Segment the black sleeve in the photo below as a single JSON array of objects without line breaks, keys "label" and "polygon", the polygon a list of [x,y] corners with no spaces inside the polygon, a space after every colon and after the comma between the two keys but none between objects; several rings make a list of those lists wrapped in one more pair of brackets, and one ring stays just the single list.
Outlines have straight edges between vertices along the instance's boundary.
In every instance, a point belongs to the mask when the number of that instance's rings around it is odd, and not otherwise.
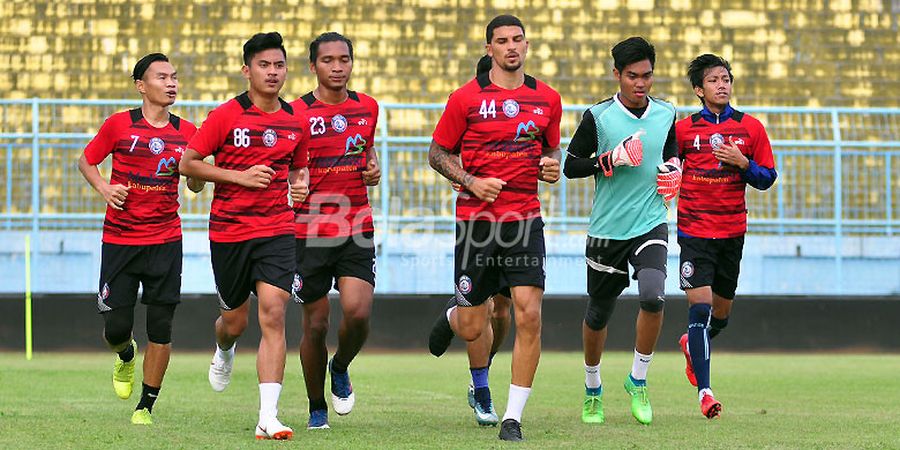
[{"label": "black sleeve", "polygon": [[567,179],[590,177],[599,172],[599,167],[597,162],[597,158],[590,156],[594,153],[598,151],[598,145],[596,123],[589,109],[583,115],[582,120],[577,129],[566,151],[567,154],[563,172]]},{"label": "black sleeve", "polygon": [[669,131],[663,150],[663,160],[664,162],[674,157],[678,157],[679,154],[678,149],[678,145],[676,135],[675,121],[673,119],[673,123]]}]

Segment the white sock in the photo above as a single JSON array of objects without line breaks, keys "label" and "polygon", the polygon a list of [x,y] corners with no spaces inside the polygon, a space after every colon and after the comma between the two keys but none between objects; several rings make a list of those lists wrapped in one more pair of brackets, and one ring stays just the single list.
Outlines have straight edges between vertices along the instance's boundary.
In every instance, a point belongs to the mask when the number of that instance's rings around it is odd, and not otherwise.
[{"label": "white sock", "polygon": [[457,307],[458,306],[453,306],[446,311],[446,316],[448,320],[448,322],[451,322],[451,314]]},{"label": "white sock", "polygon": [[704,388],[698,392],[698,401],[702,401],[704,395],[708,394],[709,395],[714,397],[712,390],[709,388]]},{"label": "white sock", "polygon": [[631,376],[636,380],[646,380],[649,366],[652,359],[653,353],[648,355],[642,354],[635,349],[633,363],[631,371]]},{"label": "white sock", "polygon": [[260,402],[259,419],[259,423],[265,424],[272,419],[277,418],[277,410],[278,402],[282,388],[282,383],[259,383]]},{"label": "white sock", "polygon": [[524,387],[511,384],[509,388],[508,402],[506,411],[502,420],[513,419],[520,423],[523,410],[527,401],[531,391],[531,387]]},{"label": "white sock", "polygon": [[601,363],[594,366],[590,366],[585,363],[585,387],[591,389],[595,389],[601,387],[601,380],[600,369]]},{"label": "white sock", "polygon": [[231,348],[226,350],[221,349],[217,343],[216,348],[216,358],[226,361],[226,362],[232,360],[234,356],[235,346],[237,345],[232,344]]}]

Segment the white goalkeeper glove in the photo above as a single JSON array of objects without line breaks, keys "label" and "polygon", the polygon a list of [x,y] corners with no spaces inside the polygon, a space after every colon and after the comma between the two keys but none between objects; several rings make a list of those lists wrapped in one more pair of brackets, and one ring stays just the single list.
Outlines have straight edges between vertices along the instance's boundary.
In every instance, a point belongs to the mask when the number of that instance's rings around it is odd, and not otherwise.
[{"label": "white goalkeeper glove", "polygon": [[598,156],[597,165],[605,176],[611,176],[614,166],[636,166],[640,165],[643,155],[643,145],[640,137],[645,134],[645,130],[639,130],[621,141],[615,148]]}]

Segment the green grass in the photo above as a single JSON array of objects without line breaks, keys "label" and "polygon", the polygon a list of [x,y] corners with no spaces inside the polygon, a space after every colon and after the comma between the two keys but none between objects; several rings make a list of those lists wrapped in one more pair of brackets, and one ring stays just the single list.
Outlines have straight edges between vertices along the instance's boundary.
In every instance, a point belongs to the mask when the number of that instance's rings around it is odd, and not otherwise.
[{"label": "green grass", "polygon": [[[715,354],[713,387],[725,407],[722,418],[710,422],[700,414],[695,391],[683,376],[683,357],[678,353],[657,353],[650,371],[649,384],[655,417],[652,426],[641,426],[630,417],[628,401],[621,385],[630,367],[631,354],[608,353],[603,362],[605,425],[588,426],[579,422],[584,381],[581,357],[576,353],[544,353],[536,382],[523,419],[524,445],[503,444],[497,440],[497,428],[478,428],[466,403],[467,363],[460,352],[438,359],[421,354],[363,354],[350,368],[358,403],[352,414],[342,418],[330,412],[331,431],[305,431],[307,403],[296,353],[289,355],[279,417],[297,431],[293,442],[257,442],[252,438],[259,404],[253,353],[239,353],[232,383],[224,393],[213,393],[206,380],[209,354],[175,353],[154,414],[153,427],[132,426],[128,420],[139,397],[140,380],[130,401],[116,399],[110,383],[112,354],[38,354],[29,362],[20,354],[0,352],[0,448],[261,448],[276,445],[280,448],[613,448],[900,448],[900,355]],[[496,406],[502,416],[507,398],[510,354],[497,356],[490,376]]]}]

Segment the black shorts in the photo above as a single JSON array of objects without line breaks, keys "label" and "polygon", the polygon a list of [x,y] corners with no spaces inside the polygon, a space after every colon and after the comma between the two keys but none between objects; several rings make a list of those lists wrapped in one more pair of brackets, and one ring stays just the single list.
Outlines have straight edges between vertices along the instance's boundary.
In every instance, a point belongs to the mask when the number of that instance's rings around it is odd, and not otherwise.
[{"label": "black shorts", "polygon": [[521,221],[505,222],[471,221],[458,221],[456,227],[455,266],[454,278],[456,282],[455,290],[458,306],[476,306],[481,304],[492,295],[498,293],[508,293],[508,288],[518,286],[534,286],[543,289],[545,280],[544,262],[545,258],[545,249],[543,229],[544,223],[540,217]]},{"label": "black shorts", "polygon": [[163,305],[178,304],[180,300],[182,265],[182,240],[167,243],[151,245],[133,246],[103,243],[101,253],[101,268],[97,306],[100,313],[123,307],[135,306],[139,283],[143,289],[141,302],[145,304]]},{"label": "black shorts", "polygon": [[348,237],[325,239],[296,239],[296,263],[299,282],[294,294],[294,301],[305,304],[313,303],[326,295],[332,287],[338,289],[337,280],[342,277],[354,277],[367,282],[374,287],[376,278],[374,233],[368,232]]},{"label": "black shorts", "polygon": [[587,288],[589,296],[596,299],[617,298],[630,284],[628,273],[629,262],[633,268],[632,278],[637,279],[637,273],[644,268],[654,268],[666,273],[668,233],[667,224],[662,223],[643,235],[627,240],[619,240],[601,239],[588,236],[585,253],[587,265]]},{"label": "black shorts", "polygon": [[682,290],[711,286],[712,292],[726,299],[734,299],[740,268],[740,264],[744,242],[744,237],[720,239],[710,239],[679,236],[678,241],[681,248],[680,259],[680,286]]},{"label": "black shorts", "polygon": [[221,308],[227,310],[239,307],[246,301],[251,292],[256,294],[256,282],[261,281],[291,293],[296,273],[294,235],[281,235],[272,237],[251,239],[246,241],[227,243],[210,242],[211,258],[213,272]]}]

